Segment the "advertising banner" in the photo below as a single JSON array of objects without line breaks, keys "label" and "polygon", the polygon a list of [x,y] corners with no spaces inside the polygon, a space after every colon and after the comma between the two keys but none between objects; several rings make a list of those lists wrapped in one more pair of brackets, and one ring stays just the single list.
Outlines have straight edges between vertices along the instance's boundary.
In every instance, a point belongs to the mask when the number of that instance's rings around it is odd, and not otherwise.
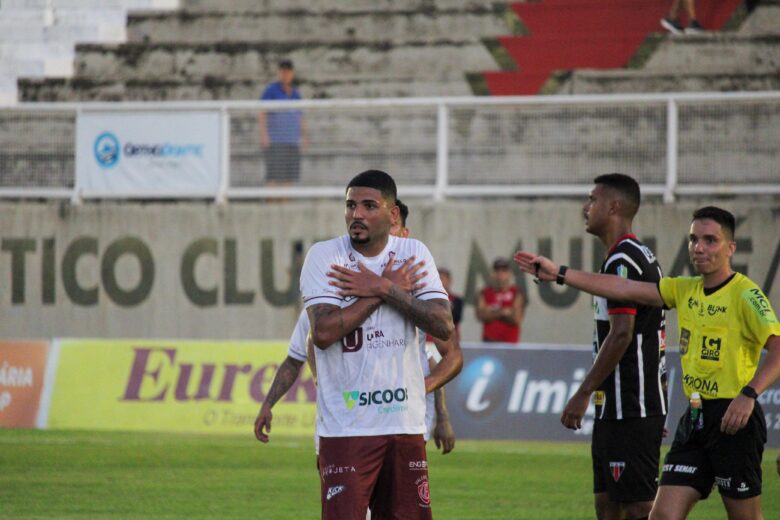
[{"label": "advertising banner", "polygon": [[[576,391],[592,363],[590,348],[582,346],[522,345],[518,347],[475,346],[464,349],[464,367],[460,375],[446,387],[447,404],[454,429],[459,438],[588,441],[592,433],[594,408],[592,401],[583,423],[583,428],[577,431],[568,430],[561,425],[560,416],[570,396]],[[670,444],[678,421],[688,404],[682,388],[679,353],[667,349],[666,364],[668,372],[670,409],[666,425],[672,434],[664,440]],[[780,382],[758,397],[767,421],[769,447],[780,445]]]},{"label": "advertising banner", "polygon": [[35,426],[43,387],[48,351],[48,343],[39,341],[0,341],[0,427],[21,428],[30,428]]},{"label": "advertising banner", "polygon": [[118,196],[127,197],[197,196],[210,197],[216,196],[220,181],[220,116],[218,111],[136,112],[116,111],[86,111],[79,115],[77,126],[76,181],[79,194],[84,197]]},{"label": "advertising banner", "polygon": [[[154,431],[251,434],[256,416],[280,364],[287,356],[287,344],[278,343],[241,342],[64,340],[57,342],[59,360],[48,418],[48,427],[55,429],[135,430]],[[288,393],[274,407],[274,433],[313,435],[316,405],[316,389],[308,367],[304,366],[298,379]]]}]

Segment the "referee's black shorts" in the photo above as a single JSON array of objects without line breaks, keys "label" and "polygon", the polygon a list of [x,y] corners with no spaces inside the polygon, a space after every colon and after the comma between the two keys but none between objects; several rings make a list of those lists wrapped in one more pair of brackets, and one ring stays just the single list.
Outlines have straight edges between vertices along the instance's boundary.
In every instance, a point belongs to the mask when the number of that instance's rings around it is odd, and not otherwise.
[{"label": "referee's black shorts", "polygon": [[666,456],[662,470],[661,485],[674,485],[691,487],[697,490],[703,499],[708,498],[714,483],[718,487],[720,494],[727,497],[741,499],[751,498],[761,494],[762,482],[761,460],[767,437],[766,424],[762,408],[757,401],[746,426],[733,435],[720,432],[721,420],[731,402],[730,399],[703,400],[704,421],[702,430],[693,430],[688,409],[680,420],[672,447]]},{"label": "referee's black shorts", "polygon": [[592,453],[594,484],[594,493],[607,493],[610,501],[623,503],[653,501],[657,491],[661,441],[666,417],[662,415],[644,418],[633,418],[618,420],[595,420],[591,447]]}]

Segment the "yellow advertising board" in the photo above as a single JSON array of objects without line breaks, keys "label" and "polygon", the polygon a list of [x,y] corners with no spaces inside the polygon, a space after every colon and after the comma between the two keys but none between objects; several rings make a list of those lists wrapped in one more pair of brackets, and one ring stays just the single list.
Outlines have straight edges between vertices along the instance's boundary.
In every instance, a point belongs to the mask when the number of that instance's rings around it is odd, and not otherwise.
[{"label": "yellow advertising board", "polygon": [[[257,413],[272,382],[277,369],[287,354],[287,345],[277,342],[239,342],[127,340],[61,340],[57,345],[59,359],[48,418],[48,428],[233,433],[251,434]],[[305,363],[301,375],[287,394],[274,406],[274,434],[313,434],[316,406],[316,387]]]},{"label": "yellow advertising board", "polygon": [[35,426],[44,380],[48,351],[48,343],[40,341],[0,341],[0,427],[25,428],[30,428]]}]

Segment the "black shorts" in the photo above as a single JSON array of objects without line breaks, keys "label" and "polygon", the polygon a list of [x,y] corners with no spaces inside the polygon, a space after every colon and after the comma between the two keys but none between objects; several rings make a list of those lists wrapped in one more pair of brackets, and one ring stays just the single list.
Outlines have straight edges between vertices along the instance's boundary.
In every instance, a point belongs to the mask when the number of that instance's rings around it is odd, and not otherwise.
[{"label": "black shorts", "polygon": [[610,501],[624,503],[652,501],[657,491],[661,441],[665,422],[665,416],[655,416],[644,418],[632,418],[620,420],[595,420],[592,441],[592,453],[594,484],[594,493],[607,493]]},{"label": "black shorts", "polygon": [[299,146],[296,144],[272,143],[265,151],[266,177],[266,181],[279,182],[295,182],[299,180],[300,176],[300,157]]},{"label": "black shorts", "polygon": [[665,459],[662,471],[661,485],[674,485],[691,487],[697,490],[703,499],[708,497],[714,484],[718,486],[720,494],[727,497],[741,499],[750,498],[761,494],[762,480],[761,462],[767,431],[763,411],[757,401],[746,426],[731,436],[720,431],[721,419],[730,403],[730,398],[703,401],[704,422],[702,430],[693,430],[690,418],[690,409],[686,410],[678,425],[673,444]]}]

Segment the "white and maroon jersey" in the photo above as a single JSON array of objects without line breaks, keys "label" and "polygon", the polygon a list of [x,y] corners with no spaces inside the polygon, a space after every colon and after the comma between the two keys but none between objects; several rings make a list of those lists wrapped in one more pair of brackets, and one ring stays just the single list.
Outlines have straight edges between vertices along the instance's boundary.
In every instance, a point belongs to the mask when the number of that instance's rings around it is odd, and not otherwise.
[{"label": "white and maroon jersey", "polygon": [[310,329],[310,325],[307,313],[304,309],[300,314],[290,339],[288,347],[288,356],[299,361],[304,362],[307,360],[307,340]]},{"label": "white and maroon jersey", "polygon": [[[392,434],[424,434],[426,400],[418,331],[413,323],[389,305],[383,304],[368,317],[362,325],[326,349],[314,348],[318,375],[317,400],[317,434],[326,437],[385,435]],[[390,236],[386,247],[378,256],[368,258],[353,249],[349,237],[345,235],[334,239],[314,244],[307,254],[302,271],[300,284],[305,307],[320,304],[336,305],[345,308],[354,303],[357,299],[340,297],[338,289],[328,283],[332,280],[326,275],[334,264],[358,271],[358,261],[379,275],[386,266],[390,253],[394,253],[394,263],[397,269],[411,256],[425,263],[426,277],[420,281],[425,286],[412,294],[420,300],[447,299],[447,292],[443,289],[433,258],[425,245],[416,240]]]},{"label": "white and maroon jersey", "polygon": [[[433,391],[426,394],[426,408],[424,420],[425,424],[424,441],[428,441],[433,431],[436,413],[435,408],[435,396]],[[430,360],[434,355],[427,349],[427,334],[423,331],[418,329],[418,341],[423,372],[423,376],[426,377],[430,374]]]}]

